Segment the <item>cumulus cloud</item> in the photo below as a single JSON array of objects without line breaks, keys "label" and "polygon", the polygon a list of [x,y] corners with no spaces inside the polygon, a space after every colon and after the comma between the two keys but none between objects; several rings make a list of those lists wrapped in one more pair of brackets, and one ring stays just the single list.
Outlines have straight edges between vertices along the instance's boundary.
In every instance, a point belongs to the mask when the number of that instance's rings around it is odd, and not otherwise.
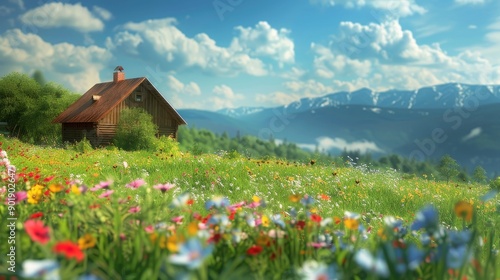
[{"label": "cumulus cloud", "polygon": [[267,94],[257,94],[255,98],[255,99],[258,103],[262,103],[268,106],[273,106],[286,105],[298,100],[302,97],[302,95],[295,93],[279,91],[277,91]]},{"label": "cumulus cloud", "polygon": [[168,88],[176,94],[184,94],[192,96],[197,96],[201,95],[201,90],[197,83],[193,82],[192,81],[186,84],[183,83],[176,78],[172,75],[168,75],[167,80]]},{"label": "cumulus cloud", "polygon": [[67,43],[52,44],[45,41],[36,34],[28,33],[27,34],[18,29],[15,29],[7,31],[0,36],[0,64],[2,67],[0,71],[0,75],[4,75],[10,72],[15,71],[30,73],[37,69],[43,69],[45,77],[50,80],[60,81],[64,85],[75,91],[84,92],[96,83],[100,81],[99,76],[99,71],[104,68],[105,64],[111,58],[111,54],[105,49],[95,46],[78,46]]},{"label": "cumulus cloud", "polygon": [[281,66],[286,63],[293,63],[295,54],[294,51],[294,43],[288,36],[291,32],[288,30],[283,28],[279,30],[272,28],[266,21],[260,21],[254,28],[250,27],[244,28],[246,27],[239,26],[235,28],[241,33],[238,37],[233,39],[232,47],[243,51],[252,55],[258,56],[269,57],[279,62]]},{"label": "cumulus cloud", "polygon": [[422,14],[426,12],[426,9],[418,5],[415,0],[310,0],[310,2],[314,4],[318,4],[326,6],[331,6],[340,5],[344,6],[348,8],[360,8],[367,7],[383,11],[390,17],[394,17],[407,16],[415,14]]},{"label": "cumulus cloud", "polygon": [[233,91],[233,89],[226,85],[218,85],[213,88],[212,92],[215,96],[210,98],[210,101],[213,105],[214,109],[230,108],[234,108],[235,107],[234,103],[235,101],[243,99],[245,97],[241,94],[238,94]]},{"label": "cumulus cloud", "polygon": [[28,11],[19,17],[24,24],[42,28],[57,28],[64,27],[73,29],[82,32],[87,32],[102,31],[104,28],[104,23],[99,17],[106,19],[111,18],[111,13],[104,9],[96,6],[94,6],[94,13],[90,12],[89,9],[83,6],[79,3],[73,4],[69,4],[57,2],[50,2]]},{"label": "cumulus cloud", "polygon": [[150,59],[156,59],[168,63],[170,68],[177,69],[192,67],[196,67],[208,73],[212,74],[233,76],[240,73],[244,73],[255,76],[262,76],[268,73],[265,65],[260,59],[250,56],[245,49],[237,48],[236,44],[231,47],[225,48],[217,45],[216,42],[203,32],[191,37],[186,36],[182,31],[177,28],[177,21],[172,18],[165,18],[138,22],[131,22],[127,23],[121,27],[122,31],[118,32],[113,38],[108,38],[106,44],[113,49],[124,49],[128,52],[139,53],[146,55],[151,55]]},{"label": "cumulus cloud", "polygon": [[314,70],[317,77],[331,80],[333,84],[340,85],[344,88],[354,85],[364,85],[376,90],[383,90],[391,88],[414,89],[432,84],[447,83],[445,82],[484,83],[500,83],[500,68],[482,56],[484,52],[466,50],[454,56],[445,53],[438,44],[428,45],[419,44],[413,35],[412,31],[403,29],[397,20],[391,20],[377,24],[373,23],[366,25],[344,21],[340,25],[340,30],[328,46],[312,43],[311,48],[314,54]]}]

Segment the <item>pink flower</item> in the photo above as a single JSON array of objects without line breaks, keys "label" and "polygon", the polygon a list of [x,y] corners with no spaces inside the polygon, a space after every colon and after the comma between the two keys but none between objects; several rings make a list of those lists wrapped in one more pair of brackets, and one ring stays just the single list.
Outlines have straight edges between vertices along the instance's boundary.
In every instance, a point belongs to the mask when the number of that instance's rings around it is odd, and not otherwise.
[{"label": "pink flower", "polygon": [[183,219],[183,216],[176,216],[178,217],[174,217],[170,220],[172,220],[172,222],[178,223],[182,223]]},{"label": "pink flower", "polygon": [[96,185],[92,188],[89,190],[93,191],[97,191],[101,189],[109,189],[109,186],[114,182],[111,180],[107,180],[109,181],[103,181]]},{"label": "pink flower", "polygon": [[128,212],[131,213],[135,213],[139,212],[141,208],[139,207],[141,206],[137,206],[135,207],[131,207]]},{"label": "pink flower", "polygon": [[24,223],[24,227],[31,240],[38,242],[42,244],[46,244],[50,239],[50,237],[49,233],[50,229],[47,227],[45,227],[43,221],[37,220],[28,220]]},{"label": "pink flower", "polygon": [[139,187],[144,185],[147,183],[142,179],[137,179],[133,181],[126,185],[126,187],[134,189],[140,188]]},{"label": "pink flower", "polygon": [[154,227],[151,225],[147,226],[143,229],[148,233],[153,233],[154,231]]},{"label": "pink flower", "polygon": [[24,191],[18,191],[20,192],[16,192],[12,198],[11,196],[9,200],[9,196],[12,194],[8,194],[5,201],[5,204],[8,204],[9,201],[13,201],[16,205],[17,204],[23,201],[27,198],[27,193]]},{"label": "pink flower", "polygon": [[156,189],[160,190],[163,194],[164,193],[169,190],[175,187],[175,185],[170,183],[167,183],[163,184],[158,184],[152,187],[155,189]]},{"label": "pink flower", "polygon": [[99,194],[99,198],[105,198],[109,197],[113,192],[114,194],[114,190],[110,190],[106,191],[100,195]]}]

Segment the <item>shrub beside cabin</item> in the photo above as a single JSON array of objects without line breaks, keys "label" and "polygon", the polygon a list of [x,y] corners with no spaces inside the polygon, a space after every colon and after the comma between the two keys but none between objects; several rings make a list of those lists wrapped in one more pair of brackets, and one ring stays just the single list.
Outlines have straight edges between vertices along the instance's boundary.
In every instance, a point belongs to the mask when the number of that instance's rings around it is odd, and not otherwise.
[{"label": "shrub beside cabin", "polygon": [[170,136],[176,138],[177,134],[178,126],[186,123],[176,110],[171,106],[154,86],[144,77],[139,78],[125,79],[125,74],[122,67],[118,65],[113,74],[113,81],[96,84],[90,89],[80,98],[57,117],[53,121],[53,123],[62,123],[62,140],[70,142],[80,141],[85,137],[91,142],[93,146],[103,146],[111,143],[116,133],[117,124],[120,117],[120,112],[125,108],[134,108],[139,107],[144,109],[153,117],[153,121],[159,128],[159,135]]}]

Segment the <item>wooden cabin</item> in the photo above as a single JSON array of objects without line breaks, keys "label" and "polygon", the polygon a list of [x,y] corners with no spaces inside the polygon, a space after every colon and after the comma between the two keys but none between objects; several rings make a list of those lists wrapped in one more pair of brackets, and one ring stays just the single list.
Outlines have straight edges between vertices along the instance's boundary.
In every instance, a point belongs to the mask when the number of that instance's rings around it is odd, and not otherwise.
[{"label": "wooden cabin", "polygon": [[96,84],[91,88],[80,98],[57,117],[53,121],[53,123],[62,123],[62,140],[70,142],[80,141],[85,137],[91,142],[93,146],[104,146],[111,143],[116,133],[117,124],[120,117],[120,112],[125,108],[132,108],[139,107],[145,109],[145,111],[152,115],[153,121],[159,128],[159,135],[164,135],[176,138],[177,134],[178,126],[187,123],[151,83],[147,78],[143,77],[139,78],[125,79],[125,74],[122,67],[118,65],[113,74],[113,81]]}]

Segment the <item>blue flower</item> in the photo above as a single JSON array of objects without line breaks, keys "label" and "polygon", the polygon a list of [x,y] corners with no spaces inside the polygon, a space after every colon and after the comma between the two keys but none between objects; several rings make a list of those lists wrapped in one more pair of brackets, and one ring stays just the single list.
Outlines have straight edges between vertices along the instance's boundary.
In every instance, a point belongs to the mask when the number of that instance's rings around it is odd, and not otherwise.
[{"label": "blue flower", "polygon": [[275,214],[271,216],[271,218],[272,222],[282,228],[282,229],[285,228],[285,223],[281,217],[281,215],[279,214]]},{"label": "blue flower", "polygon": [[37,278],[41,277],[45,280],[60,280],[59,271],[59,263],[55,260],[25,260],[22,264],[23,269],[20,275],[24,278]]},{"label": "blue flower", "polygon": [[200,240],[195,238],[191,238],[185,243],[180,246],[178,254],[174,254],[169,256],[170,263],[179,265],[183,265],[190,269],[194,269],[201,266],[205,258],[211,254],[213,250],[213,246],[212,244],[206,247],[203,247]]},{"label": "blue flower", "polygon": [[206,210],[210,210],[213,207],[218,209],[219,208],[224,208],[229,206],[230,204],[229,199],[226,197],[215,196],[210,200],[205,203],[205,206]]},{"label": "blue flower", "polygon": [[208,225],[217,225],[221,227],[221,228],[225,228],[230,223],[229,220],[228,216],[225,214],[213,214],[207,222]]},{"label": "blue flower", "polygon": [[466,260],[470,258],[471,254],[467,254],[467,249],[470,242],[472,238],[472,233],[469,231],[463,231],[459,232],[455,231],[450,231],[448,236],[449,240],[449,246],[447,252],[446,259],[447,267],[449,268],[458,269],[464,264]]},{"label": "blue flower", "polygon": [[306,194],[300,201],[305,207],[308,207],[314,204],[315,201],[313,197]]},{"label": "blue flower", "polygon": [[383,259],[378,257],[374,257],[367,249],[360,249],[355,253],[354,258],[355,262],[363,269],[368,272],[372,272],[382,277],[388,277],[390,273],[387,264]]},{"label": "blue flower", "polygon": [[437,210],[434,206],[431,205],[427,206],[416,214],[416,218],[411,227],[411,230],[418,230],[424,228],[427,232],[432,232],[438,229],[438,212]]}]

